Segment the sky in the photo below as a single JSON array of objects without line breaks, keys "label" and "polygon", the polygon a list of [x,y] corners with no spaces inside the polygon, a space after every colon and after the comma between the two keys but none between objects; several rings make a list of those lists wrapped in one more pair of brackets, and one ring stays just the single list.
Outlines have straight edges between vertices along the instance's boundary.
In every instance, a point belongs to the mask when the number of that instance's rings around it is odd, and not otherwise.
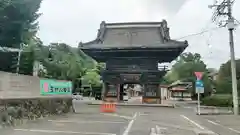
[{"label": "sky", "polygon": [[[184,51],[188,53],[188,51],[201,54],[205,63],[211,68],[219,68],[219,66],[230,58],[230,53],[227,28],[220,28],[216,30],[210,30],[218,26],[210,20],[214,9],[209,9],[207,6],[213,4],[215,0],[43,0],[41,7],[39,11],[42,15],[39,20],[40,29],[38,33],[44,44],[48,44],[52,42],[63,42],[75,47],[80,41],[85,42],[95,39],[101,21],[112,22],[123,22],[152,21],[162,21],[162,19],[166,19],[170,28],[170,35],[172,39],[181,40],[187,40],[190,46]],[[234,32],[235,46],[235,52],[236,58],[240,58],[240,38],[239,25]],[[240,20],[240,14],[236,14],[240,12],[240,1],[235,1],[233,8],[233,14],[236,19]],[[193,34],[202,32],[203,31],[209,31],[195,36],[187,36]]]}]

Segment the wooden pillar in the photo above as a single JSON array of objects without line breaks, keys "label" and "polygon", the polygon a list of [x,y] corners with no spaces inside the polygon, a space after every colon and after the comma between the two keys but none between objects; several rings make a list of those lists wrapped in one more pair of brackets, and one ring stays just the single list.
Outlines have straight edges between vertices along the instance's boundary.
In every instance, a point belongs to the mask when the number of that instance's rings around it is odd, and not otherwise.
[{"label": "wooden pillar", "polygon": [[120,84],[116,84],[117,92],[117,100],[119,103],[120,99]]},{"label": "wooden pillar", "polygon": [[103,83],[102,92],[102,100],[105,100],[108,92],[109,91],[108,88],[108,84],[107,83]]},{"label": "wooden pillar", "polygon": [[160,93],[157,93],[160,99],[158,102],[158,104],[161,104],[162,102],[162,91],[159,83],[157,91],[158,92]]}]

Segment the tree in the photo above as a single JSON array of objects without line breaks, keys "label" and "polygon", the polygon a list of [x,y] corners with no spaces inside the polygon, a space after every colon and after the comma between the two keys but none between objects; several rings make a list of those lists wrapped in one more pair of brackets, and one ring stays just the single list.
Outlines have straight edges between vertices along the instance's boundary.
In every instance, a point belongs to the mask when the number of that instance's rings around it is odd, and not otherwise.
[{"label": "tree", "polygon": [[168,71],[164,77],[163,78],[161,82],[164,84],[170,84],[179,79],[178,74],[177,72],[176,74],[176,71],[172,69],[173,70]]},{"label": "tree", "polygon": [[92,87],[97,87],[101,86],[101,78],[100,80],[101,77],[96,71],[92,70],[88,71],[86,73],[82,78],[82,80],[86,82]]},{"label": "tree", "polygon": [[173,72],[175,72],[178,76],[178,78],[184,79],[188,79],[190,77],[195,77],[194,72],[205,72],[206,70],[206,66],[202,60],[200,54],[194,53],[196,54],[188,53],[185,53],[181,54],[176,63],[176,64],[173,65]]},{"label": "tree", "polygon": [[[70,80],[76,84],[75,87],[79,87],[81,84],[81,77],[86,75],[91,85],[99,85],[99,81],[95,81],[99,79],[99,75],[103,65],[98,63],[79,49],[80,48],[74,48],[64,43],[52,43],[48,46],[44,46],[40,39],[36,37],[36,33],[38,29],[38,25],[37,18],[41,15],[38,11],[42,0],[0,0],[0,43],[1,47],[20,48],[21,43],[25,45],[23,50],[21,54],[19,73],[28,75],[32,75],[33,71],[33,63],[36,61],[40,62],[46,69],[47,72],[39,71],[41,77],[65,80]],[[5,64],[0,65],[0,70],[8,72],[16,72],[18,57],[18,52],[0,52],[0,62]]]},{"label": "tree", "polygon": [[41,62],[44,67],[45,67],[47,72],[46,73],[40,72],[38,72],[42,75],[41,77],[51,78],[55,79],[66,80],[70,80],[73,82],[74,86],[74,91],[80,91],[79,89],[81,85],[81,79],[87,72],[92,71],[96,71],[97,75],[99,72],[99,65],[90,57],[85,54],[77,48],[72,47],[64,43],[52,43],[48,46],[44,46],[40,39],[36,39],[34,46],[34,56],[35,60]]},{"label": "tree", "polygon": [[[217,93],[231,94],[232,92],[232,87],[231,70],[231,62],[230,60],[225,63],[223,63],[220,67],[216,83],[217,84],[216,87]],[[236,71],[237,75],[238,89],[239,91],[240,87],[240,59],[236,60]]]},{"label": "tree", "polygon": [[0,5],[4,5],[0,8],[0,37],[0,42],[2,46],[12,47],[19,48],[20,43],[24,43],[27,44],[36,33],[38,29],[38,22],[36,21],[40,15],[38,12],[42,0],[33,0],[35,1],[29,0],[0,0]]},{"label": "tree", "polygon": [[[38,29],[38,24],[37,20],[40,15],[38,12],[42,0],[0,0],[0,43],[1,47],[3,47],[20,48],[20,44],[24,44],[29,45],[32,39],[35,35]],[[7,62],[3,65],[2,63],[1,67],[1,70],[9,72],[16,72],[17,63],[18,59],[18,53],[16,52],[0,52],[3,57],[0,58],[1,59],[6,59],[7,57],[8,62]],[[25,54],[23,54],[23,59],[20,60],[22,61],[26,60],[25,59]],[[29,73],[30,71],[26,72]],[[33,54],[28,54],[31,55]],[[0,60],[3,61],[5,60]]]},{"label": "tree", "polygon": [[197,53],[193,53],[187,52],[189,53],[184,53],[180,55],[176,62],[173,66],[171,70],[166,76],[170,82],[176,81],[179,80],[188,82],[192,82],[193,86],[192,92],[194,96],[196,95],[195,92],[195,84],[196,78],[194,73],[197,72],[203,72],[204,74],[202,79],[204,83],[205,93],[204,95],[206,95],[210,94],[212,90],[210,80],[208,79],[207,72],[208,74],[207,69],[205,64],[201,59],[201,55]]},{"label": "tree", "polygon": [[24,49],[21,55],[20,59],[19,72],[20,74],[31,75],[33,74],[33,66],[35,58],[34,59],[35,55],[33,49],[31,45],[30,45],[25,49]]},{"label": "tree", "polygon": [[98,89],[99,90],[102,90],[98,88],[103,86],[102,85],[101,77],[98,73],[96,69],[91,69],[93,70],[88,70],[84,76],[83,75],[82,80],[83,84],[88,85],[90,89],[88,92],[90,92],[90,96],[92,96],[92,93],[99,93]]},{"label": "tree", "polygon": [[[49,78],[62,79],[67,80],[71,80],[73,81],[79,78],[83,75],[84,66],[83,65],[84,61],[79,57],[79,55],[73,52],[71,47],[63,43],[53,43],[49,45],[51,46],[46,47],[44,46],[40,46],[40,52],[36,54],[39,55],[45,55],[42,57],[38,57],[40,62],[42,62],[43,66],[46,67],[47,71],[47,77]],[[50,58],[49,59],[49,55],[50,53],[52,57]]]}]

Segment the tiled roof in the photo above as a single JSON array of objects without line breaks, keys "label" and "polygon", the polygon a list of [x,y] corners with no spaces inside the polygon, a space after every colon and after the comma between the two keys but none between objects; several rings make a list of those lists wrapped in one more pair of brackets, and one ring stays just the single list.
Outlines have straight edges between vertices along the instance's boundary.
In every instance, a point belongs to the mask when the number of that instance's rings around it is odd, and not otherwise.
[{"label": "tiled roof", "polygon": [[[103,44],[104,36],[107,30],[109,29],[118,28],[118,29],[125,28],[135,28],[133,27],[140,28],[148,28],[157,27],[155,28],[159,29],[159,34],[163,36],[164,40],[167,40],[167,44],[169,41],[169,44],[165,45],[164,45],[160,43],[155,43],[146,45],[143,44],[137,45],[134,44],[130,46],[133,47],[142,47],[146,46],[151,48],[152,47],[154,48],[160,46],[158,45],[161,44],[161,48],[162,47],[168,47],[168,48],[172,46],[174,48],[175,48],[180,45],[182,47],[187,47],[188,45],[187,41],[180,42],[180,41],[171,40],[169,34],[169,29],[167,26],[167,22],[168,21],[164,20],[161,22],[133,22],[115,23],[106,23],[104,20],[100,25],[100,27],[98,31],[96,39],[93,40],[85,43],[80,42],[79,44],[79,48],[105,48],[109,47],[112,48],[112,46],[111,45]],[[121,46],[125,48],[124,44],[123,46],[122,44]],[[100,44],[101,44],[101,46],[97,45]]]}]

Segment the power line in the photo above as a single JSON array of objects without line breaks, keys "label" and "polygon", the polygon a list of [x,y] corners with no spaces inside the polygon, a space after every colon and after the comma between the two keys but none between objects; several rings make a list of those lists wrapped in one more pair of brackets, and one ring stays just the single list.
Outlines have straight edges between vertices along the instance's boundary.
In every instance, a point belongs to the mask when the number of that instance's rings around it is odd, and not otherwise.
[{"label": "power line", "polygon": [[219,26],[221,27],[217,27],[206,30],[201,31],[201,32],[190,34],[179,38],[173,39],[175,40],[179,40],[190,37],[197,36],[201,35],[205,33],[217,30],[221,28],[223,28],[223,26]]}]

